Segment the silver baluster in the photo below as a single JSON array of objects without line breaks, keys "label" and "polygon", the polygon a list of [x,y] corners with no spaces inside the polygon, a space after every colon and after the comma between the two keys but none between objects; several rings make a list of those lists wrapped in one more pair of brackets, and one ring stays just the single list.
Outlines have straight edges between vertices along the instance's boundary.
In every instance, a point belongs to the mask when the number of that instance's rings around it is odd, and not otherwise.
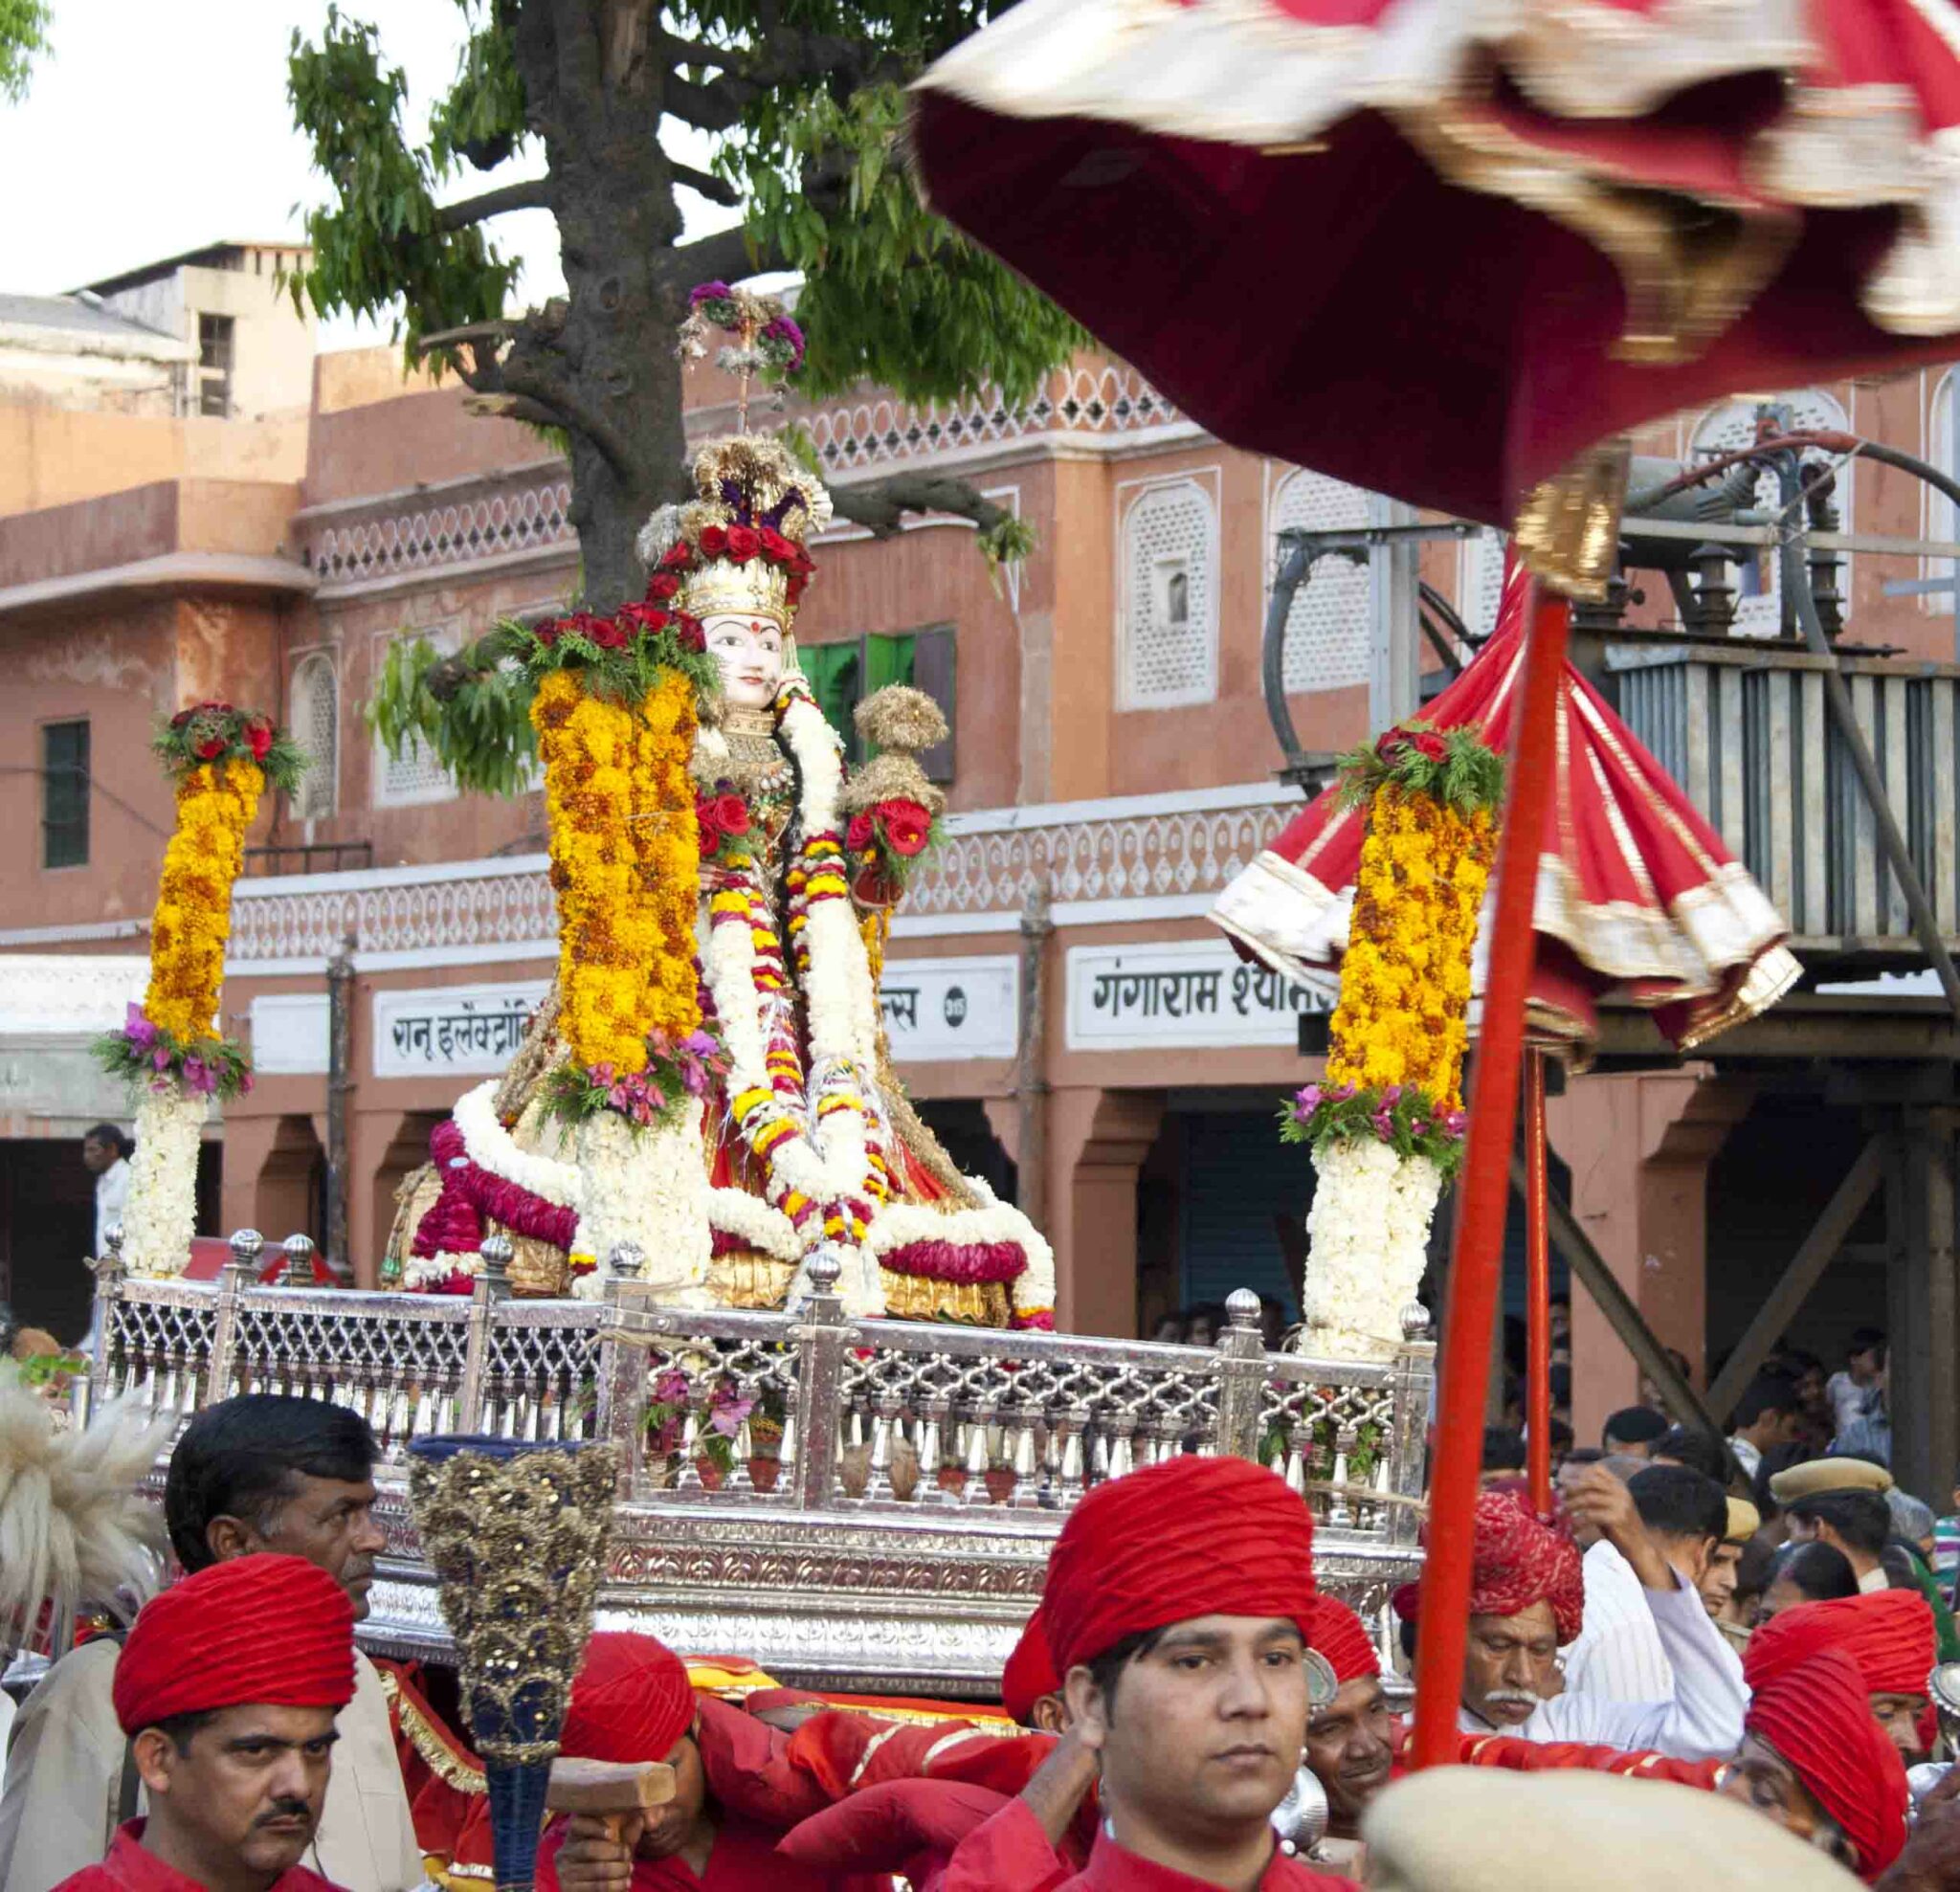
[{"label": "silver baluster", "polygon": [[919,1502],[952,1502],[954,1495],[944,1490],[940,1476],[944,1452],[943,1434],[950,1410],[948,1401],[943,1398],[930,1398],[924,1403],[917,1448],[920,1486],[914,1497]]},{"label": "silver baluster", "polygon": [[898,1396],[888,1393],[880,1395],[873,1425],[864,1500],[868,1502],[892,1500],[895,1495],[890,1477],[894,1423],[899,1408]]},{"label": "silver baluster", "polygon": [[1124,1477],[1134,1468],[1132,1438],[1136,1426],[1134,1415],[1125,1413],[1115,1415],[1110,1421],[1110,1436],[1103,1475],[1108,1478]]},{"label": "silver baluster", "polygon": [[1334,1488],[1327,1516],[1328,1525],[1337,1527],[1348,1527],[1354,1521],[1346,1487],[1348,1480],[1348,1461],[1354,1440],[1353,1433],[1348,1426],[1337,1425],[1331,1477]]},{"label": "silver baluster", "polygon": [[992,1501],[988,1482],[990,1464],[990,1426],[991,1414],[983,1407],[975,1412],[969,1426],[965,1462],[966,1474],[962,1498],[965,1506],[989,1505]]},{"label": "silver baluster", "polygon": [[795,1470],[798,1453],[797,1422],[793,1404],[789,1406],[783,1420],[778,1452],[778,1469],[774,1490],[775,1494],[786,1499],[793,1493]]},{"label": "silver baluster", "polygon": [[1057,1477],[1054,1490],[1056,1506],[1064,1511],[1071,1510],[1081,1495],[1084,1483],[1084,1462],[1082,1432],[1090,1416],[1085,1408],[1071,1407],[1065,1409],[1058,1422],[1059,1443],[1057,1455]]},{"label": "silver baluster", "polygon": [[1011,1427],[1012,1450],[1011,1464],[1014,1477],[1010,1507],[1017,1509],[1040,1508],[1041,1502],[1040,1483],[1037,1476],[1038,1460],[1032,1413],[1022,1412],[1015,1414]]},{"label": "silver baluster", "polygon": [[1295,1422],[1287,1425],[1285,1431],[1286,1446],[1283,1478],[1289,1489],[1303,1495],[1305,1487],[1305,1470],[1301,1448],[1301,1436],[1304,1429],[1303,1423]]}]

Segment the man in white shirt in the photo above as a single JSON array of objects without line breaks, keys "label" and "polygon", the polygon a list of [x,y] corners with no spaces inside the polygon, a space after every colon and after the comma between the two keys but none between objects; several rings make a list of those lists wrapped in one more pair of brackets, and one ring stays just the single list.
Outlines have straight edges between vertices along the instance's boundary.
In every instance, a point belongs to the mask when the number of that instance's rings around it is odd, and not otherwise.
[{"label": "man in white shirt", "polygon": [[1585,1599],[1580,1553],[1570,1538],[1540,1524],[1515,1500],[1492,1493],[1480,1500],[1468,1652],[1459,1725],[1466,1732],[1505,1733],[1536,1741],[1583,1742],[1627,1749],[1653,1748],[1680,1759],[1708,1758],[1732,1752],[1741,1736],[1747,1696],[1732,1659],[1694,1589],[1673,1569],[1641,1522],[1628,1488],[1602,1467],[1592,1464],[1567,1485],[1567,1510],[1580,1528],[1596,1531],[1618,1549],[1637,1576],[1675,1679],[1672,1695],[1638,1703],[1568,1693],[1545,1699],[1556,1684],[1555,1651],[1580,1634]]},{"label": "man in white shirt", "polygon": [[[173,1551],[188,1572],[259,1551],[299,1556],[334,1577],[363,1618],[383,1536],[372,1521],[374,1440],[359,1415],[326,1402],[254,1393],[208,1407],[194,1417],[172,1453],[164,1503]],[[0,1790],[0,1892],[46,1892],[102,1859],[118,1827],[142,1809],[137,1780],[112,1698],[120,1644],[103,1637],[72,1652],[55,1664],[19,1711]],[[339,1745],[319,1824],[304,1863],[346,1892],[412,1892],[425,1878],[382,1684],[373,1664],[357,1654],[354,1697],[338,1720]]]},{"label": "man in white shirt", "polygon": [[108,1231],[122,1221],[129,1185],[128,1155],[132,1146],[115,1124],[100,1123],[84,1134],[81,1160],[95,1177],[95,1214],[94,1258],[105,1256]]},{"label": "man in white shirt", "polygon": [[1753,1481],[1760,1468],[1764,1453],[1776,1445],[1793,1442],[1799,1436],[1803,1419],[1801,1400],[1794,1382],[1775,1374],[1761,1374],[1746,1389],[1735,1409],[1736,1429],[1728,1443],[1745,1475]]}]

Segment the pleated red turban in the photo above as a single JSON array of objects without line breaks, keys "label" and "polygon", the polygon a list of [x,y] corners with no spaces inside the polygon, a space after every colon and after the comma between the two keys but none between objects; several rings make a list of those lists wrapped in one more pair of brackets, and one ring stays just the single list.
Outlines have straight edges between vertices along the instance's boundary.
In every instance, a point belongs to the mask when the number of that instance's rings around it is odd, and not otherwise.
[{"label": "pleated red turban", "polygon": [[1028,1620],[1003,1669],[1001,1690],[1003,1705],[1010,1719],[1024,1725],[1030,1725],[1036,1701],[1042,1696],[1060,1693],[1061,1684],[1048,1645],[1039,1608]]},{"label": "pleated red turban", "polygon": [[635,1633],[601,1632],[589,1638],[584,1664],[573,1682],[561,1739],[561,1750],[566,1756],[629,1764],[664,1760],[679,1739],[691,1730],[697,1710],[686,1664],[657,1638]]},{"label": "pleated red turban", "polygon": [[352,1605],[338,1583],[316,1566],[290,1555],[251,1555],[210,1566],[167,1590],[143,1607],[117,1659],[112,1689],[113,1707],[120,1726],[129,1737],[170,1718],[250,1704],[343,1708],[352,1697],[355,1681]]},{"label": "pleated red turban", "polygon": [[1371,1638],[1356,1614],[1339,1599],[1324,1592],[1314,1595],[1307,1634],[1310,1646],[1329,1661],[1340,1684],[1380,1674],[1379,1657]]},{"label": "pleated red turban", "polygon": [[1827,1648],[1840,1648],[1860,1667],[1868,1694],[1927,1695],[1930,1673],[1937,1659],[1937,1631],[1931,1607],[1920,1592],[1894,1589],[1800,1605],[1783,1611],[1752,1635],[1747,1646],[1746,1669],[1751,1687],[1758,1687]]},{"label": "pleated red turban", "polygon": [[1520,1498],[1489,1490],[1479,1497],[1476,1516],[1473,1585],[1469,1614],[1511,1617],[1544,1600],[1552,1606],[1560,1644],[1569,1644],[1579,1636],[1583,1618],[1584,1590],[1581,1554],[1568,1534],[1540,1524]]},{"label": "pleated red turban", "polygon": [[1314,1589],[1311,1517],[1304,1501],[1273,1473],[1244,1459],[1180,1455],[1092,1488],[1071,1514],[1051,1553],[1040,1614],[1058,1675],[1105,1652],[1127,1637],[1209,1614],[1294,1620],[1306,1636]]},{"label": "pleated red turban", "polygon": [[1850,1657],[1838,1649],[1826,1649],[1757,1683],[1744,1725],[1768,1743],[1795,1771],[1808,1791],[1858,1849],[1860,1875],[1870,1883],[1889,1866],[1904,1844],[1909,1792],[1901,1754],[1871,1714],[1865,1680]]}]

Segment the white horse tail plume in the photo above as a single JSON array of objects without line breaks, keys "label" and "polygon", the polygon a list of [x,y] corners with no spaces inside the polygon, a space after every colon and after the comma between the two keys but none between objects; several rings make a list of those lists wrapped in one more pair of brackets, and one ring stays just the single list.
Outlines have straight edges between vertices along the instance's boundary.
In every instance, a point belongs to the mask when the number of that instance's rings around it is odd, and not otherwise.
[{"label": "white horse tail plume", "polygon": [[173,1431],[173,1417],[152,1418],[145,1409],[121,1402],[100,1409],[86,1431],[63,1428],[51,1405],[10,1368],[0,1371],[0,1644],[21,1647],[33,1638],[43,1607],[51,1607],[56,1624],[68,1621],[84,1605],[97,1604],[123,1613],[154,1592],[161,1577],[162,1515],[139,1490]]}]

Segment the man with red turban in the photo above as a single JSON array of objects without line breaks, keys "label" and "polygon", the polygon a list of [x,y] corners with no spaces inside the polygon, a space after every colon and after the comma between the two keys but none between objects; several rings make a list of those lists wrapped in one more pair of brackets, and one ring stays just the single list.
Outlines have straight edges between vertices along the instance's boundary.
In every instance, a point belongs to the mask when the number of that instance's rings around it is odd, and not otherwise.
[{"label": "man with red turban", "polygon": [[330,1892],[330,1881],[301,1863],[313,1851],[330,1772],[336,1718],[355,1694],[354,1611],[343,1588],[319,1568],[295,1556],[262,1555],[212,1566],[167,1590],[142,1609],[116,1663],[112,1704],[147,1795],[147,1815],[120,1826],[105,1859],[64,1880],[62,1892]]},{"label": "man with red turban", "polygon": [[1552,1695],[1557,1650],[1576,1638],[1582,1623],[1584,1589],[1580,1553],[1567,1533],[1543,1525],[1516,1497],[1486,1492],[1478,1504],[1473,1585],[1460,1725],[1469,1733],[1509,1732],[1532,1740],[1594,1744],[1621,1749],[1649,1749],[1689,1760],[1729,1753],[1739,1740],[1747,1699],[1731,1657],[1691,1583],[1677,1573],[1645,1527],[1625,1483],[1595,1465],[1567,1486],[1568,1514],[1613,1543],[1635,1571],[1676,1681],[1672,1698],[1647,1703],[1624,1703],[1594,1696]]},{"label": "man with red turban", "polygon": [[1393,1759],[1395,1727],[1381,1682],[1379,1658],[1370,1636],[1353,1611],[1335,1597],[1318,1593],[1313,1599],[1307,1636],[1311,1646],[1333,1669],[1337,1686],[1332,1702],[1315,1704],[1310,1712],[1304,1747],[1305,1763],[1323,1786],[1328,1805],[1328,1836],[1336,1840],[1358,1841],[1361,1818],[1370,1801],[1390,1781]]},{"label": "man with red turban", "polygon": [[[1072,1725],[1027,1790],[974,1831],[953,1854],[945,1892],[1201,1892],[1204,1887],[1257,1887],[1258,1892],[1333,1892],[1341,1885],[1281,1854],[1270,1818],[1290,1790],[1304,1742],[1317,1665],[1307,1659],[1314,1596],[1310,1517],[1303,1499],[1275,1475],[1242,1459],[1181,1455],[1095,1487],[1070,1515],[1051,1554],[1040,1614]],[[1103,1820],[1085,1870],[1072,1873],[1054,1845],[1097,1771]]]},{"label": "man with red turban", "polygon": [[1744,1736],[1719,1791],[1744,1801],[1843,1862],[1870,1884],[1895,1860],[1905,1840],[1909,1794],[1899,1751],[1870,1713],[1864,1676],[1841,1649],[1825,1648],[1786,1664],[1790,1650],[1772,1650],[1768,1663],[1759,1659],[1754,1637],[1745,1657],[1752,1695]]},{"label": "man with red turban", "polygon": [[1060,1733],[1067,1725],[1068,1714],[1061,1682],[1049,1649],[1039,1606],[1028,1620],[1003,1670],[1001,1688],[1002,1703],[1009,1717],[1023,1727],[1045,1733]]},{"label": "man with red turban", "polygon": [[560,1750],[568,1756],[625,1763],[663,1761],[676,1770],[676,1796],[614,1837],[604,1819],[574,1817],[546,1831],[536,1872],[539,1892],[870,1892],[870,1881],[800,1864],[776,1851],[778,1836],[829,1804],[819,1785],[789,1765],[790,1737],[711,1696],[696,1696],[683,1661],[652,1636],[604,1632],[591,1636],[568,1705]]},{"label": "man with red turban", "polygon": [[1920,1592],[1901,1589],[1864,1592],[1852,1597],[1798,1605],[1782,1612],[1755,1632],[1748,1646],[1747,1668],[1752,1686],[1761,1686],[1826,1648],[1838,1648],[1850,1657],[1861,1674],[1874,1716],[1908,1767],[1927,1758],[1918,1728],[1929,1705],[1929,1678],[1937,1659],[1937,1631],[1932,1610]]}]

